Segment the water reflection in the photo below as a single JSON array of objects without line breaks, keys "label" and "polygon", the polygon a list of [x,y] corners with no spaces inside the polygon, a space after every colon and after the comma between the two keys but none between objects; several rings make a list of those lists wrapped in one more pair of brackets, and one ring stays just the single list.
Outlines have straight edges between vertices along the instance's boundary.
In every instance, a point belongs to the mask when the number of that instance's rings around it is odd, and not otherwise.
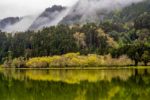
[{"label": "water reflection", "polygon": [[111,70],[8,70],[8,69],[1,72],[0,73],[0,100],[149,100],[150,96],[150,70],[146,69],[141,70],[133,69]]}]

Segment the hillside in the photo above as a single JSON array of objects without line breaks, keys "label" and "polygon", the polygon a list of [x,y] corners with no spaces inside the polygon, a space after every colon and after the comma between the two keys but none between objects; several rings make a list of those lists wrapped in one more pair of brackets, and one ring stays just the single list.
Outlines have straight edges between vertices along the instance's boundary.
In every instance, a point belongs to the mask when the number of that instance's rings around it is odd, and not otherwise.
[{"label": "hillside", "polygon": [[0,21],[0,30],[4,29],[8,26],[9,26],[13,25],[21,20],[19,17],[7,17],[9,18],[5,18],[1,20]]},{"label": "hillside", "polygon": [[[37,17],[29,28],[29,30],[33,30],[42,29],[44,27],[53,26],[51,25],[56,25],[58,23],[56,19],[59,17],[62,17],[60,16],[63,12],[64,14],[66,10],[66,7],[64,7],[55,5],[53,6],[49,8],[48,8]],[[61,21],[61,18],[60,19]]]},{"label": "hillside", "polygon": [[[122,23],[124,22],[129,23],[131,24],[137,17],[145,12],[150,12],[150,1],[148,0],[135,0],[129,1],[131,0],[124,1],[120,1],[120,0],[112,2],[111,0],[105,0],[107,1],[99,0],[79,0],[76,4],[71,7],[65,7],[57,5],[47,8],[41,13],[37,15],[26,15],[32,17],[30,18],[22,17],[22,20],[15,20],[15,23],[10,23],[10,21],[6,21],[10,18],[2,20],[0,29],[5,31],[8,31],[7,30],[4,30],[5,27],[7,29],[7,25],[8,26],[10,27],[8,29],[12,29],[10,30],[8,30],[10,32],[11,30],[25,31],[30,30],[39,30],[43,28],[43,27],[47,27],[60,24],[70,24],[68,25],[76,24],[82,24],[89,23],[93,22],[98,24],[99,23],[107,21],[111,21],[115,23]],[[20,26],[21,24],[22,26],[20,27],[24,27],[26,28],[15,29],[15,28]]]},{"label": "hillside", "polygon": [[134,3],[129,6],[126,7],[121,10],[112,12],[107,16],[106,15],[106,19],[112,19],[116,22],[119,22],[117,21],[122,22],[129,22],[130,20],[130,22],[134,21],[137,17],[146,12],[150,12],[150,0],[145,0],[142,2],[140,2],[136,4]]}]

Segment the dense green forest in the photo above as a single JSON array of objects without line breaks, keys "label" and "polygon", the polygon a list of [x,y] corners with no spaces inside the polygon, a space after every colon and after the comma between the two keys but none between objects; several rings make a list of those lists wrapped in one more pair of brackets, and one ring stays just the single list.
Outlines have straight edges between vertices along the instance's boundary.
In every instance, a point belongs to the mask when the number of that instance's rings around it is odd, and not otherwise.
[{"label": "dense green forest", "polygon": [[[130,7],[126,8],[121,12],[117,12],[111,16],[111,19],[107,18],[103,21],[98,24],[93,23],[89,23],[82,25],[77,24],[71,25],[60,25],[49,27],[47,27],[42,30],[36,32],[32,31],[14,33],[10,33],[0,32],[0,59],[1,63],[7,62],[7,63],[14,58],[23,57],[24,60],[28,60],[29,58],[36,57],[51,56],[56,55],[60,55],[72,52],[78,52],[82,55],[94,54],[101,55],[106,55],[110,54],[114,58],[118,58],[123,55],[129,56],[128,57],[132,60],[133,60],[135,65],[138,65],[139,62],[143,62],[145,66],[146,65],[147,65],[150,60],[150,14],[148,10],[143,9],[136,12],[136,15],[134,12],[129,18],[129,13],[127,12],[131,12],[138,7],[140,6],[138,5],[133,5]],[[144,3],[143,5],[147,8],[149,6]],[[126,16],[124,16],[125,11],[126,12]]]}]

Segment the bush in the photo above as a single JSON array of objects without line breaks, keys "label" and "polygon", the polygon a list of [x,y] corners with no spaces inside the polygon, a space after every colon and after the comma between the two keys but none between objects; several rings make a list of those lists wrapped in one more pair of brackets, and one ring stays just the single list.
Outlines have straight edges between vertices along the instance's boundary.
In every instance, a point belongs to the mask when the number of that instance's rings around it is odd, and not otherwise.
[{"label": "bush", "polygon": [[26,62],[24,58],[25,57],[20,57],[18,58],[14,58],[16,59],[12,60],[11,67],[19,68],[23,68],[26,67]]},{"label": "bush", "polygon": [[116,66],[114,65],[120,66],[131,65],[132,61],[126,56],[122,56],[118,58],[112,58],[111,55],[108,55],[102,56],[94,54],[90,54],[87,56],[81,55],[78,53],[70,53],[60,56],[44,57],[40,57],[32,58],[27,61],[26,66],[33,68],[37,67],[38,68],[56,67],[86,67],[86,66],[90,67],[107,66],[113,66],[111,65]]}]

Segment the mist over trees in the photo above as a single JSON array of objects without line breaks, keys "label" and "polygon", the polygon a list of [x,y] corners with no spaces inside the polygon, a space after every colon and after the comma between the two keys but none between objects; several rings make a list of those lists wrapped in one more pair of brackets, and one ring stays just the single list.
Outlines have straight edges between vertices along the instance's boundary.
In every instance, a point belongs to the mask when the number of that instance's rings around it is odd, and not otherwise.
[{"label": "mist over trees", "polygon": [[[143,12],[143,10],[146,11],[149,6],[149,0],[105,0],[77,0],[74,5],[70,5],[69,7],[66,7],[62,5],[54,5],[45,9],[44,11],[40,11],[39,13],[35,13],[27,15],[15,17],[10,17],[0,20],[0,28],[2,31],[9,32],[23,32],[29,30],[40,30],[44,28],[42,27],[49,27],[54,25],[63,24],[73,24],[77,23],[84,24],[88,22],[89,23],[93,22],[98,23],[108,17],[111,17],[108,19],[123,20],[130,19],[134,18],[131,16],[138,16],[139,12]],[[142,11],[137,11],[138,8],[137,5],[144,5],[144,8],[146,8],[146,9],[142,9]],[[129,13],[128,14],[128,10],[131,10]],[[113,16],[114,14],[115,12],[115,16]],[[125,9],[127,8],[129,8],[129,9]],[[130,13],[131,11],[132,11],[132,13]],[[124,13],[119,13],[122,12]]]},{"label": "mist over trees", "polygon": [[[81,55],[95,54],[102,55],[106,55],[111,54],[113,58],[118,58],[123,55],[127,55],[129,58],[135,62],[135,65],[138,65],[139,62],[143,62],[145,66],[146,65],[147,65],[150,59],[150,34],[149,26],[142,28],[143,24],[147,24],[145,23],[140,24],[136,21],[132,29],[130,29],[123,26],[115,26],[115,28],[111,28],[114,27],[113,23],[109,22],[105,22],[98,25],[94,23],[88,23],[82,26],[78,25],[68,26],[70,25],[61,25],[49,27],[37,32],[31,31],[16,33],[14,35],[7,33],[1,32],[0,35],[0,42],[1,46],[0,53],[0,61],[3,62],[7,60],[8,61],[14,58],[23,57],[25,58],[23,59],[28,59],[34,57],[50,56],[66,54],[72,52],[80,52]],[[137,28],[136,23],[138,23],[138,27],[141,27],[139,28],[141,29]],[[119,31],[122,30],[122,32]]]},{"label": "mist over trees", "polygon": [[111,13],[102,21],[97,22],[97,23],[75,24],[70,25],[66,24],[60,24],[56,26],[46,27],[36,32],[32,31],[20,32],[13,33],[13,34],[0,31],[0,60],[2,63],[11,59],[20,57],[24,57],[24,59],[28,59],[34,57],[50,56],[57,55],[61,55],[66,54],[72,52],[78,52],[82,55],[94,54],[101,55],[106,55],[110,54],[114,58],[118,58],[123,55],[127,55],[130,59],[134,61],[134,65],[137,65],[142,62],[144,65],[148,65],[150,58],[150,23],[149,25],[150,19],[150,12],[149,8],[150,2],[146,0],[145,1],[126,7],[120,11],[115,11]]}]

